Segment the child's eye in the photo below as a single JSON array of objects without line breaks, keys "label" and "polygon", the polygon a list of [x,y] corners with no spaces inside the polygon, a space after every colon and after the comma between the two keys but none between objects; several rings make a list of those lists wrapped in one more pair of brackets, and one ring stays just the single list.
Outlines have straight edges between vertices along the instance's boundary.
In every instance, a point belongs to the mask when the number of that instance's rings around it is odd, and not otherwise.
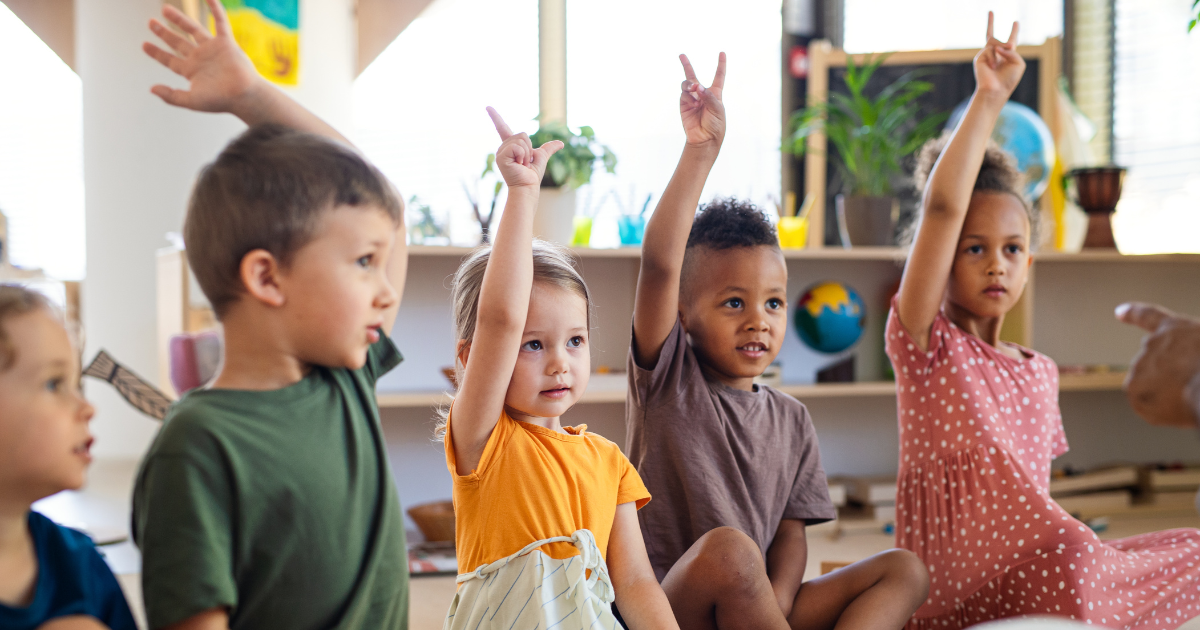
[{"label": "child's eye", "polygon": [[541,342],[537,340],[533,340],[528,342],[524,344],[521,349],[527,351],[536,351],[541,350],[543,346]]},{"label": "child's eye", "polygon": [[575,348],[583,346],[584,340],[582,336],[576,336],[571,338],[568,342],[568,346]]},{"label": "child's eye", "polygon": [[356,260],[356,264],[360,266],[365,268],[369,268],[373,261],[373,257],[372,253],[367,255],[363,256]]},{"label": "child's eye", "polygon": [[1017,244],[1011,244],[1006,247],[1008,253],[1012,254],[1016,254],[1021,252],[1023,248]]},{"label": "child's eye", "polygon": [[966,253],[977,254],[982,253],[983,249],[982,245],[974,245],[967,247]]},{"label": "child's eye", "polygon": [[744,302],[739,298],[731,298],[725,302],[725,305],[734,308],[742,308]]},{"label": "child's eye", "polygon": [[767,307],[774,310],[779,309],[784,307],[783,301],[777,298],[772,298],[767,301]]},{"label": "child's eye", "polygon": [[57,393],[61,390],[64,383],[64,379],[58,377],[47,380],[45,384],[46,390],[53,393]]}]

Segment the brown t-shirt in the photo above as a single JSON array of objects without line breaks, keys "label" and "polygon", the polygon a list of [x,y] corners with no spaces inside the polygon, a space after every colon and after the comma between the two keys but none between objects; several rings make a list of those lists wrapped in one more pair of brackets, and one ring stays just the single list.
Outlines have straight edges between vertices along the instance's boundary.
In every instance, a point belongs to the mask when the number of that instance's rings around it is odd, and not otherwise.
[{"label": "brown t-shirt", "polygon": [[679,320],[675,324],[652,371],[637,367],[632,349],[627,360],[630,383],[626,412],[628,442],[626,452],[655,500],[640,511],[640,523],[649,558],[660,581],[692,544],[706,532],[721,526],[732,526],[751,536],[765,555],[782,519],[796,519],[815,524],[836,518],[819,454],[817,438],[805,406],[792,397],[760,384],[753,393],[706,380]]}]

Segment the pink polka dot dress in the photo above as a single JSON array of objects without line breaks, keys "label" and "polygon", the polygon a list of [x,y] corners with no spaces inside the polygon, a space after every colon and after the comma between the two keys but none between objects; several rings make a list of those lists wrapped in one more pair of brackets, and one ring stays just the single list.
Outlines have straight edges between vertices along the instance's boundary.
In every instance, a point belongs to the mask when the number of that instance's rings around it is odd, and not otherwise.
[{"label": "pink polka dot dress", "polygon": [[894,305],[886,327],[886,350],[896,372],[900,443],[896,526],[898,546],[913,551],[924,560],[931,577],[929,597],[907,626],[911,630],[962,628],[997,618],[1036,614],[1061,616],[1111,628],[1172,629],[1200,614],[1200,531],[1180,529],[1103,542],[1090,529],[1066,513],[1048,494],[1051,459],[1068,451],[1058,406],[1057,366],[1045,355],[1023,349],[1024,360],[1008,357],[939,314],[932,327],[928,351],[922,351],[898,320]]}]

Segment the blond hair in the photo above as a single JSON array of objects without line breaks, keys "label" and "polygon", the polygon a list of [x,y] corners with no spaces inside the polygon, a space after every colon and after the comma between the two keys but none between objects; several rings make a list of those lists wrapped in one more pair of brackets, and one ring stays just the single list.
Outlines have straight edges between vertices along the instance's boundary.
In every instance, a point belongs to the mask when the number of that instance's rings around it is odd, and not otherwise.
[{"label": "blond hair", "polygon": [[[482,245],[470,253],[459,267],[451,283],[453,318],[456,340],[455,371],[460,383],[466,366],[459,363],[458,356],[464,344],[470,344],[476,330],[480,295],[484,277],[492,249],[490,245]],[[592,303],[587,285],[577,268],[574,255],[566,248],[555,243],[533,239],[533,283],[542,283],[571,292],[584,299],[587,306],[588,324],[590,329],[592,310]],[[449,406],[439,410],[434,439],[443,440],[449,413]]]},{"label": "blond hair", "polygon": [[0,372],[7,371],[17,361],[16,350],[4,325],[12,318],[40,310],[49,313],[57,318],[58,311],[46,297],[39,293],[18,285],[2,284],[0,288]]}]

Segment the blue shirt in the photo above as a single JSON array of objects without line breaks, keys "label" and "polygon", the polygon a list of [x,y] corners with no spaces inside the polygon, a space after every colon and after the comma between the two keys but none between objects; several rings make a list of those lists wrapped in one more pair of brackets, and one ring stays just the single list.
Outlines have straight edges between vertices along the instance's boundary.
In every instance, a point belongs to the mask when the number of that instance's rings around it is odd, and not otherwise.
[{"label": "blue shirt", "polygon": [[117,580],[89,537],[78,531],[60,526],[41,514],[30,510],[28,524],[36,551],[38,572],[33,601],[25,608],[15,608],[0,604],[0,627],[4,630],[31,630],[54,618],[73,615],[90,615],[113,630],[136,630],[135,622]]}]

